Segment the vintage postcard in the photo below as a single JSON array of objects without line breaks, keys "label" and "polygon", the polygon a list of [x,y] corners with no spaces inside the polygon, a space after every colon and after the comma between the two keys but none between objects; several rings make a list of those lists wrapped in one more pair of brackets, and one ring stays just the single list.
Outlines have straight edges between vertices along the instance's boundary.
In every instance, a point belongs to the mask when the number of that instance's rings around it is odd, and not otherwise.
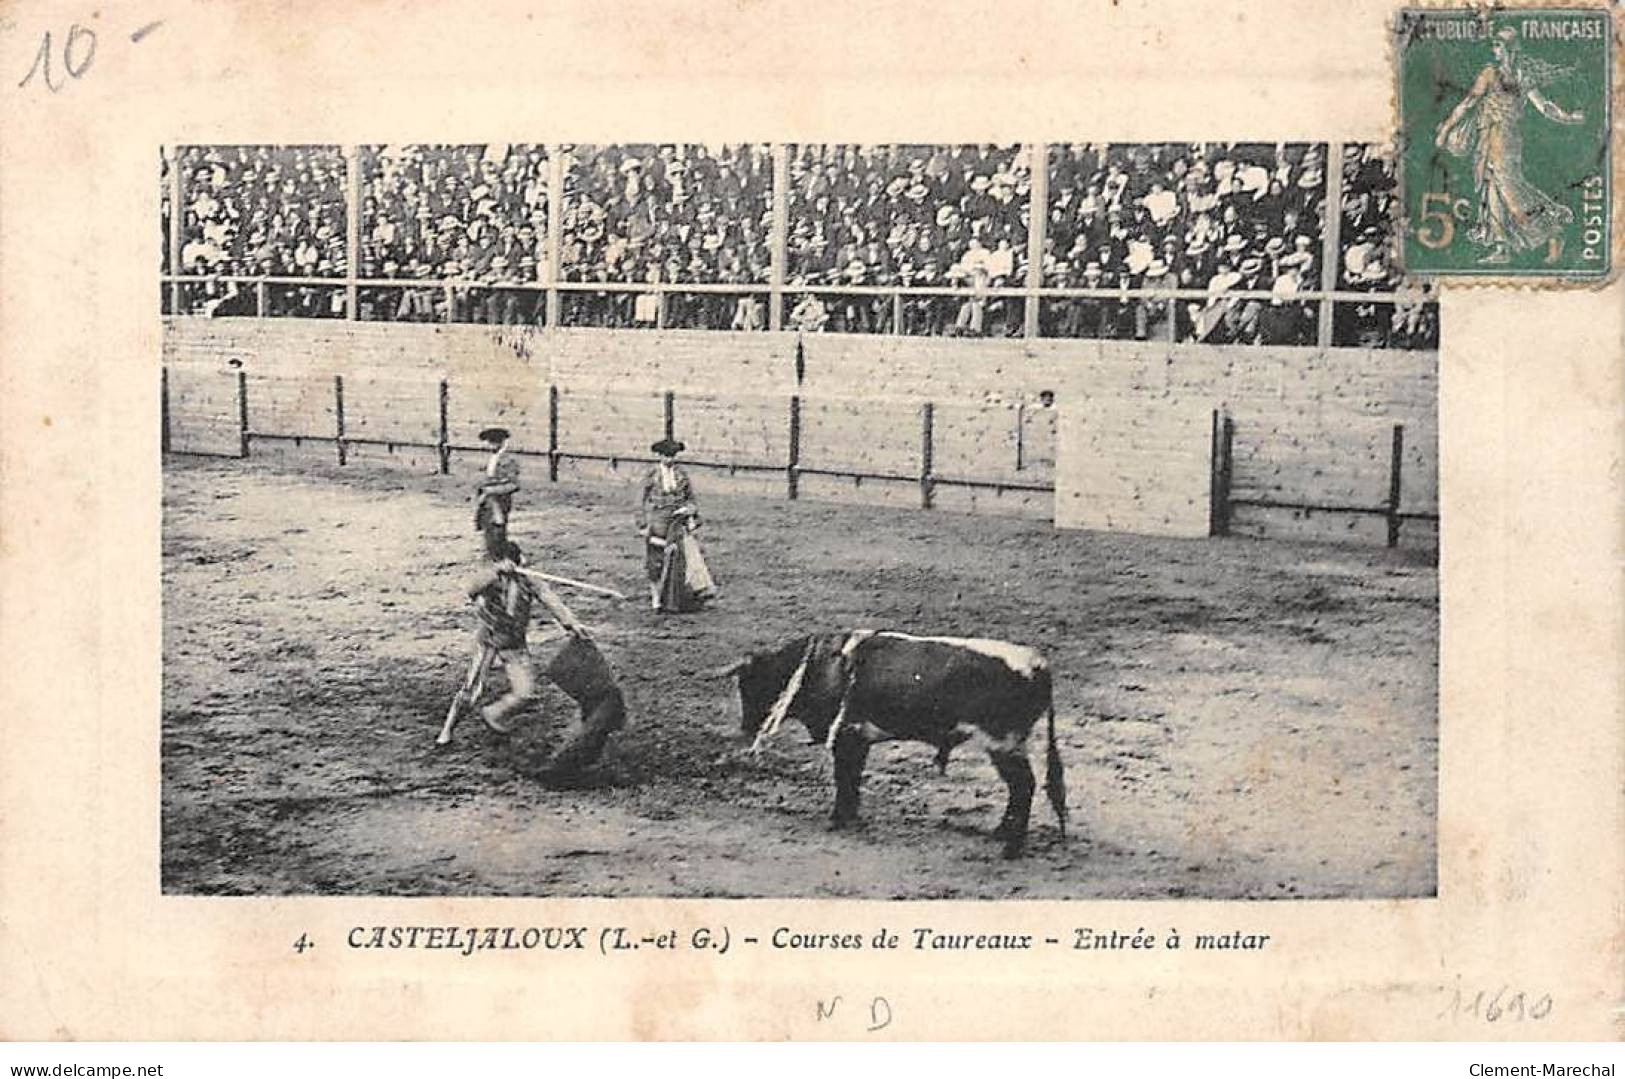
[{"label": "vintage postcard", "polygon": [[[1618,441],[1625,302],[1611,275],[1615,18],[1603,9],[1398,10],[1390,4],[1110,3],[1017,6],[483,5],[66,7],[55,1],[8,8],[0,25],[9,113],[0,174],[6,383],[0,565],[13,739],[0,756],[0,1036],[48,1039],[1601,1039],[1617,1036],[1621,874]],[[1503,279],[1592,282],[1592,290],[1501,288]]]},{"label": "vintage postcard", "polygon": [[1607,8],[1518,7],[1423,9],[1402,11],[1397,20],[1401,169],[1404,193],[1403,267],[1414,274],[1489,275],[1534,279],[1597,280],[1613,271],[1615,182],[1613,134],[1615,27]]}]

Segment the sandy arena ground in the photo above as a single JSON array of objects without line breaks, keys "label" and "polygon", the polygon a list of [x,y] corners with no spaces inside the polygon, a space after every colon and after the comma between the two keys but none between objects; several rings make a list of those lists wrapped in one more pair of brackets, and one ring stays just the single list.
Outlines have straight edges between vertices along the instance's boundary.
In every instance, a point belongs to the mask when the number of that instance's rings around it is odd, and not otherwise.
[{"label": "sandy arena ground", "polygon": [[[571,597],[620,675],[632,718],[597,770],[574,789],[547,789],[527,774],[555,742],[574,707],[551,687],[538,714],[511,739],[466,718],[450,748],[433,740],[469,656],[472,618],[462,594],[478,550],[467,499],[473,468],[447,478],[322,465],[169,458],[165,469],[162,871],[165,892],[223,894],[793,896],[888,898],[1382,897],[1432,895],[1435,888],[1438,590],[1433,559],[1412,552],[1276,541],[1174,541],[1054,530],[1044,522],[710,494],[697,472],[708,553],[725,593],[705,614],[659,619],[644,606]],[[1004,788],[984,756],[963,748],[939,777],[927,746],[878,746],[870,755],[859,831],[825,831],[833,791],[828,756],[791,723],[757,760],[741,753],[732,683],[700,681],[691,672],[809,629],[863,627],[1007,638],[1041,647],[1054,667],[1073,828],[1064,845],[1040,795],[1027,859],[1007,864],[988,833],[1003,807]],[[545,463],[532,459],[514,533],[538,567],[643,593],[630,489],[545,484]]]}]

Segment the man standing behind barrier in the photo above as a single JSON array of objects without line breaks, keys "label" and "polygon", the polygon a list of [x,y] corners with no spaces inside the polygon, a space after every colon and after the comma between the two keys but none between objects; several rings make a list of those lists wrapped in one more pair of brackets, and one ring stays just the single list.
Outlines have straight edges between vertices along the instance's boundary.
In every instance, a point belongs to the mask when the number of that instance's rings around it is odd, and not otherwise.
[{"label": "man standing behind barrier", "polygon": [[507,531],[514,495],[520,488],[520,469],[518,461],[508,448],[510,433],[506,428],[490,427],[481,431],[479,438],[493,448],[485,474],[476,491],[475,529],[483,534],[486,554],[494,560],[500,559],[508,541]]}]

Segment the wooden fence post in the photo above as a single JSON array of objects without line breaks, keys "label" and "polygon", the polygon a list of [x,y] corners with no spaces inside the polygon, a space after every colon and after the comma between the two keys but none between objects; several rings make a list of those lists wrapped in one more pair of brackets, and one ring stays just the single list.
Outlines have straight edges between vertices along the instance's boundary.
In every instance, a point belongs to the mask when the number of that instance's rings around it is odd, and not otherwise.
[{"label": "wooden fence post", "polygon": [[1221,410],[1215,409],[1212,414],[1210,508],[1210,536],[1227,536],[1230,530],[1233,446],[1234,425],[1232,419]]},{"label": "wooden fence post", "polygon": [[921,406],[921,466],[919,479],[922,508],[931,509],[933,502],[933,480],[934,404],[928,401]]},{"label": "wooden fence post", "polygon": [[344,394],[343,375],[334,375],[335,408],[335,441],[338,464],[342,466],[347,464],[347,453],[345,421]]},{"label": "wooden fence post", "polygon": [[437,445],[439,472],[443,475],[449,474],[450,456],[449,429],[449,387],[447,379],[441,379],[438,384],[438,438]]},{"label": "wooden fence post", "polygon": [[246,371],[239,369],[236,374],[238,415],[239,443],[239,458],[248,458],[250,439]]},{"label": "wooden fence post", "polygon": [[557,483],[559,471],[559,391],[557,384],[549,384],[548,440],[549,480]]},{"label": "wooden fence post", "polygon": [[1015,411],[1015,471],[1022,471],[1024,467],[1024,435],[1026,408],[1025,400],[1017,403]]},{"label": "wooden fence post", "polygon": [[787,496],[788,500],[797,500],[799,492],[799,473],[801,430],[801,395],[791,395],[790,400],[788,458],[786,470]]},{"label": "wooden fence post", "polygon": [[1210,482],[1209,505],[1209,537],[1222,535],[1220,530],[1221,504],[1220,490],[1221,418],[1221,410],[1215,409],[1211,411],[1210,428]]},{"label": "wooden fence post", "polygon": [[673,391],[668,390],[664,392],[663,403],[664,438],[668,440],[675,440],[675,395]]},{"label": "wooden fence post", "polygon": [[168,366],[164,365],[161,369],[160,403],[161,411],[161,452],[166,454],[171,451],[171,434],[169,376]]},{"label": "wooden fence post", "polygon": [[1402,488],[1403,440],[1404,424],[1394,424],[1392,432],[1391,455],[1388,499],[1387,504],[1387,546],[1393,548],[1398,546],[1401,528],[1400,505]]}]

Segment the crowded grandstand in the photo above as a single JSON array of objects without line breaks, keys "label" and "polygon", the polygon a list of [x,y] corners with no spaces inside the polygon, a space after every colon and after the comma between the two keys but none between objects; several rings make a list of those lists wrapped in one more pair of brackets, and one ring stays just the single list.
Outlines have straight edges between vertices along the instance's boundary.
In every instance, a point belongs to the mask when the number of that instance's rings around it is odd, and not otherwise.
[{"label": "crowded grandstand", "polygon": [[1372,144],[1055,144],[1051,145],[623,145],[187,146],[164,155],[162,193],[165,313],[558,326],[1150,340],[1203,343],[1437,348],[1438,308],[1424,291],[1404,281],[1391,256],[1396,199],[1392,149]]}]

